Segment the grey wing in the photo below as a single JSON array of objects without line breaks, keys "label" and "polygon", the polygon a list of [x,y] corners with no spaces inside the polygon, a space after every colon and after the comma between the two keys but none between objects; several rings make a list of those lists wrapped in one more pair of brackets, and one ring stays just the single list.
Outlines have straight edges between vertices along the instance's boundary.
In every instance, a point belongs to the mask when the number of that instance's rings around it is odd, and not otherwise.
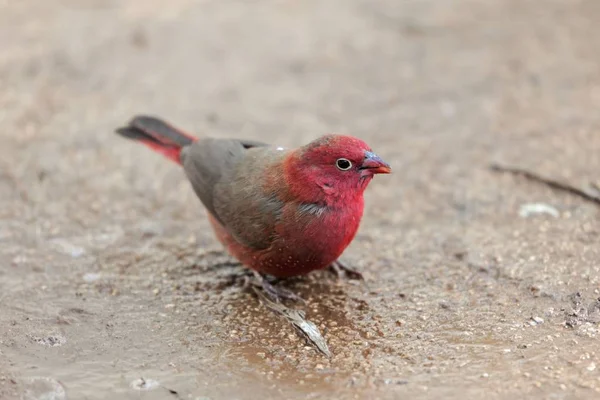
[{"label": "grey wing", "polygon": [[225,173],[225,175],[234,170],[236,165],[244,158],[247,149],[255,147],[263,147],[268,145],[257,141],[230,139],[205,138],[197,141],[183,149],[181,153],[181,161],[185,172],[192,185],[195,192],[203,204],[215,218],[217,218],[223,224],[214,208],[214,187],[221,179]]},{"label": "grey wing", "polygon": [[195,192],[209,212],[241,243],[254,248],[265,248],[269,246],[275,223],[284,204],[273,194],[265,193],[261,184],[265,164],[263,157],[258,157],[259,152],[268,158],[273,157],[272,153],[253,148],[268,146],[264,143],[231,139],[218,139],[209,138],[199,140],[182,151],[182,164]]}]

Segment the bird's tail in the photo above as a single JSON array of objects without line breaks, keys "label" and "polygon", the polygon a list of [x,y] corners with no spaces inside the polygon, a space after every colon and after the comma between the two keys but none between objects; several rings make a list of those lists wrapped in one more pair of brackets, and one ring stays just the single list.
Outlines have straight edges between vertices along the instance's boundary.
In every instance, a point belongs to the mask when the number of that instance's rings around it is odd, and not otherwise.
[{"label": "bird's tail", "polygon": [[138,141],[155,151],[162,154],[176,163],[181,164],[180,157],[181,149],[193,143],[197,139],[173,127],[160,119],[148,116],[136,116],[130,121],[128,125],[117,129],[115,132],[126,138]]}]

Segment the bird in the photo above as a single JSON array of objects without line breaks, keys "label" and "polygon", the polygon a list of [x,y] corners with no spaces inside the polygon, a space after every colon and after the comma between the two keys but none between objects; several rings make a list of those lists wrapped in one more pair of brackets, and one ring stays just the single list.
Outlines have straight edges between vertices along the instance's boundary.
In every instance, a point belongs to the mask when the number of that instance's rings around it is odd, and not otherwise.
[{"label": "bird", "polygon": [[131,119],[128,124],[114,130],[121,136],[140,143],[182,166],[191,187],[207,211],[209,221],[217,239],[234,258],[253,272],[267,293],[274,298],[298,299],[291,291],[273,286],[265,277],[285,278],[307,274],[312,271],[330,267],[339,272],[343,270],[361,278],[361,274],[349,267],[339,259],[357,233],[364,212],[364,191],[375,175],[392,173],[391,167],[362,140],[352,136],[337,134],[326,134],[298,148],[290,149],[246,139],[204,137],[198,138],[154,116],[138,115]]}]

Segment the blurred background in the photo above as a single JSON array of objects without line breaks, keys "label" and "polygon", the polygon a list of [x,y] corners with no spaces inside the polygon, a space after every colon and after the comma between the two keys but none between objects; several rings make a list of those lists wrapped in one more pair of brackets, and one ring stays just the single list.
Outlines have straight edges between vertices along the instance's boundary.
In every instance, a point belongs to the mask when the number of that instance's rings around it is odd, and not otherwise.
[{"label": "blurred background", "polygon": [[[579,198],[518,177],[489,171],[492,162],[526,169],[579,187],[600,185],[600,2],[593,0],[330,0],[326,1],[142,0],[0,0],[0,356],[0,398],[39,398],[46,393],[84,399],[125,398],[303,398],[494,397],[522,395],[559,398],[593,396],[600,390],[597,353],[600,238],[598,206]],[[210,268],[227,257],[209,252],[218,248],[200,205],[179,167],[112,133],[138,113],[153,114],[199,136],[248,138],[293,147],[330,132],[351,134],[367,141],[394,169],[394,175],[376,178],[367,191],[364,222],[346,257],[366,275],[371,290],[318,273],[291,283],[309,300],[308,315],[324,331],[334,356],[330,361],[318,355],[293,333],[292,328],[259,306],[253,295],[225,283],[231,271]],[[541,203],[553,211],[529,215],[522,207]]]}]

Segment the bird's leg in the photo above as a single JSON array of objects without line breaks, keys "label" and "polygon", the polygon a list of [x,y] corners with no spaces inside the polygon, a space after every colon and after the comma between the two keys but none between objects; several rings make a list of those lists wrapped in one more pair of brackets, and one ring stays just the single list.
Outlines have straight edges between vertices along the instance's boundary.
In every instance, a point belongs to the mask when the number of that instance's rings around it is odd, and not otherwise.
[{"label": "bird's leg", "polygon": [[360,280],[364,281],[364,278],[362,274],[342,261],[338,259],[332,263],[330,267],[332,271],[338,279],[344,275],[350,279]]},{"label": "bird's leg", "polygon": [[286,299],[300,302],[305,303],[305,300],[300,297],[290,290],[280,287],[275,286],[268,281],[266,277],[255,271],[253,271],[255,278],[264,291],[273,301],[277,302],[281,302],[281,299]]}]

